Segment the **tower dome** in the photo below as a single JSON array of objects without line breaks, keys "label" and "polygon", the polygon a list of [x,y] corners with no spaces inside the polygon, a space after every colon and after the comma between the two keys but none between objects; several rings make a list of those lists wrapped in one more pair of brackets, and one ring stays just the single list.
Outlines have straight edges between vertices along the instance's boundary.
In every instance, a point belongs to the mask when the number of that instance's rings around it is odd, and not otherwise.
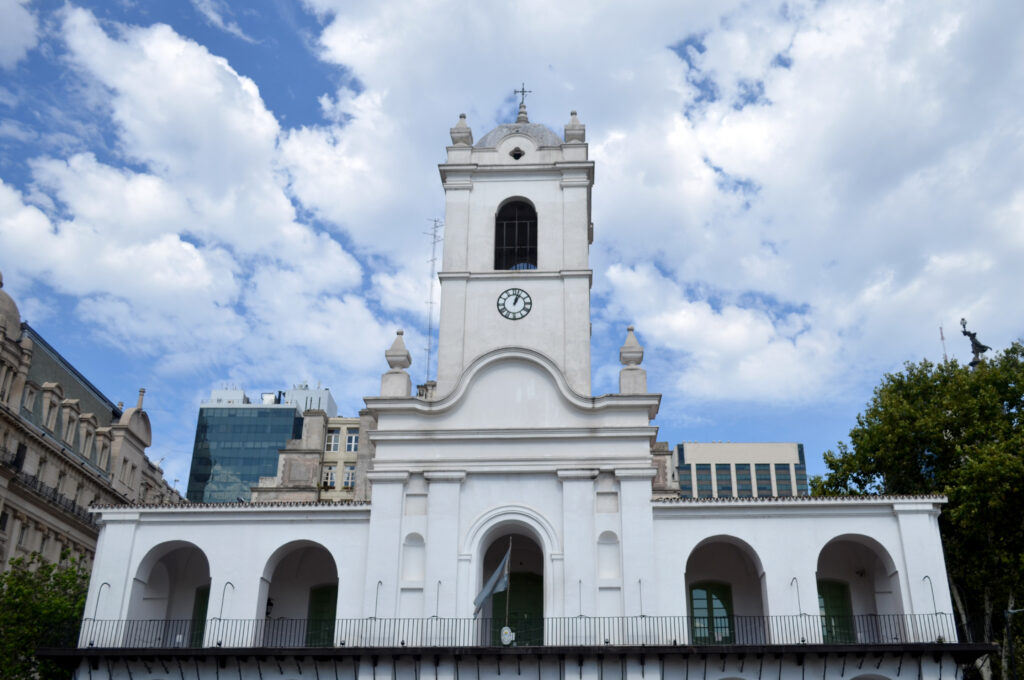
[{"label": "tower dome", "polygon": [[14,301],[3,289],[3,279],[2,272],[0,272],[0,318],[6,327],[6,336],[14,341],[20,337],[20,333],[21,322],[19,309]]},{"label": "tower dome", "polygon": [[532,138],[536,143],[538,147],[549,146],[559,146],[563,144],[563,140],[555,131],[543,124],[530,122],[527,116],[525,104],[521,102],[516,122],[501,124],[484,135],[474,146],[478,148],[495,148],[501,140],[512,134],[521,134]]}]

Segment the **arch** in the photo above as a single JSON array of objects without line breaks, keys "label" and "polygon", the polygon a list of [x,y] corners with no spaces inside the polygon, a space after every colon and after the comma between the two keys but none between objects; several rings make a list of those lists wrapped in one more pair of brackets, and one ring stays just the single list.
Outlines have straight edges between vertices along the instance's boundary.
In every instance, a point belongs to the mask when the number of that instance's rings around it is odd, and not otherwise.
[{"label": "arch", "polygon": [[501,570],[507,555],[507,587],[486,598],[481,604],[482,616],[490,619],[490,641],[499,640],[502,626],[509,625],[515,633],[517,644],[530,646],[543,644],[544,608],[546,574],[544,554],[535,535],[521,524],[507,523],[499,526],[486,543],[487,547],[482,555],[480,575],[482,582]]},{"label": "arch", "polygon": [[275,550],[267,560],[260,583],[258,604],[263,608],[266,621],[263,633],[263,644],[267,646],[331,646],[333,642],[338,594],[338,571],[336,561],[328,549],[318,542],[303,539],[286,543]]},{"label": "arch", "polygon": [[484,582],[483,570],[484,554],[496,538],[513,530],[532,539],[539,546],[544,566],[543,599],[543,610],[547,616],[557,616],[553,582],[559,576],[552,572],[556,561],[562,554],[561,544],[553,525],[544,517],[529,507],[511,504],[493,508],[478,515],[471,524],[461,544],[461,553],[469,560],[471,577],[464,592],[463,616],[471,616],[473,612],[473,599],[479,592]]},{"label": "arch", "polygon": [[831,641],[864,643],[908,639],[904,620],[899,572],[888,550],[877,540],[861,534],[844,534],[831,539],[819,550],[816,567],[817,589],[824,639]]},{"label": "arch", "polygon": [[197,545],[186,541],[170,541],[152,547],[137,566],[129,597],[127,618],[132,622],[125,630],[126,644],[142,647],[159,646],[183,647],[188,646],[203,646],[210,584],[210,571],[208,557]]},{"label": "arch", "polygon": [[756,551],[745,541],[731,535],[716,535],[700,541],[693,549],[687,559],[685,573],[686,600],[692,628],[692,638],[695,644],[764,644],[767,640],[765,623],[768,612],[762,563]]},{"label": "arch", "polygon": [[537,270],[538,215],[534,205],[526,199],[519,197],[512,197],[502,202],[495,213],[494,270]]},{"label": "arch", "polygon": [[621,579],[621,565],[620,546],[618,537],[613,531],[605,531],[600,534],[597,543],[597,577],[602,580]]},{"label": "arch", "polygon": [[422,583],[425,577],[425,541],[420,534],[414,532],[407,535],[403,542],[401,568],[402,582],[418,582]]}]

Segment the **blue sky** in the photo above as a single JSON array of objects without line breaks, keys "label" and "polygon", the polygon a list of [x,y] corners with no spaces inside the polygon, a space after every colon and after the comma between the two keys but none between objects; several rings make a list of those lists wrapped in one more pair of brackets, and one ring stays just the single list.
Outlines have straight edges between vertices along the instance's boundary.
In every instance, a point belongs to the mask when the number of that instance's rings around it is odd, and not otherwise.
[{"label": "blue sky", "polygon": [[459,113],[465,112],[476,138],[515,114],[514,88],[526,81],[531,119],[560,130],[574,108],[585,125],[596,172],[593,313],[594,392],[614,392],[625,325],[636,324],[652,389],[662,393],[661,440],[801,441],[812,472],[821,472],[820,454],[844,437],[883,373],[922,358],[941,359],[940,323],[952,358],[970,358],[957,321],[966,316],[983,341],[997,349],[1024,335],[1020,265],[1024,252],[1024,125],[1018,99],[1024,88],[1024,6],[1003,2],[643,3],[627,7],[586,2],[417,3],[265,0],[261,2],[43,2],[0,0],[0,269],[25,318],[111,398],[131,402],[142,385],[154,427],[152,455],[184,489],[198,405],[213,387],[234,383],[253,393],[308,382],[329,385],[346,415],[377,390],[395,328],[406,328],[416,382],[423,381],[430,219],[444,216],[437,166]]}]

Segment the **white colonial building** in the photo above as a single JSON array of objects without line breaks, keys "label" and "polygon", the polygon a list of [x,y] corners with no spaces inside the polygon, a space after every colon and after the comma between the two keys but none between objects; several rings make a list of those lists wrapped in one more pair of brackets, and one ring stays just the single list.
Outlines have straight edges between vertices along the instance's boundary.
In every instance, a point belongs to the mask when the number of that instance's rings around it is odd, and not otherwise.
[{"label": "white colonial building", "polygon": [[[961,663],[989,649],[957,640],[937,522],[943,498],[685,497],[670,492],[654,455],[660,395],[647,393],[642,350],[631,328],[625,333],[619,393],[593,396],[590,387],[591,190],[595,171],[575,111],[562,136],[528,119],[523,105],[517,122],[498,126],[477,142],[461,116],[440,173],[447,200],[437,385],[413,395],[401,333],[388,351],[380,396],[368,397],[359,423],[367,445],[359,453],[369,484],[368,501],[100,508],[102,531],[77,650],[50,650],[85,678],[420,678],[489,678],[510,674],[541,678],[699,677],[704,678],[954,678]],[[509,590],[484,599],[479,612],[473,602],[510,547]]]}]

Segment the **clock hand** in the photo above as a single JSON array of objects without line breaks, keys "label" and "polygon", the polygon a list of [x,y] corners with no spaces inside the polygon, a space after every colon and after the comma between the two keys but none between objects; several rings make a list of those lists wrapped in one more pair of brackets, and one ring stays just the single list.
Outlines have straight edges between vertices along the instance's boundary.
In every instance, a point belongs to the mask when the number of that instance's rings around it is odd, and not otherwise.
[{"label": "clock hand", "polygon": [[513,299],[513,304],[516,305],[517,305],[519,301],[519,297],[517,294]]}]

